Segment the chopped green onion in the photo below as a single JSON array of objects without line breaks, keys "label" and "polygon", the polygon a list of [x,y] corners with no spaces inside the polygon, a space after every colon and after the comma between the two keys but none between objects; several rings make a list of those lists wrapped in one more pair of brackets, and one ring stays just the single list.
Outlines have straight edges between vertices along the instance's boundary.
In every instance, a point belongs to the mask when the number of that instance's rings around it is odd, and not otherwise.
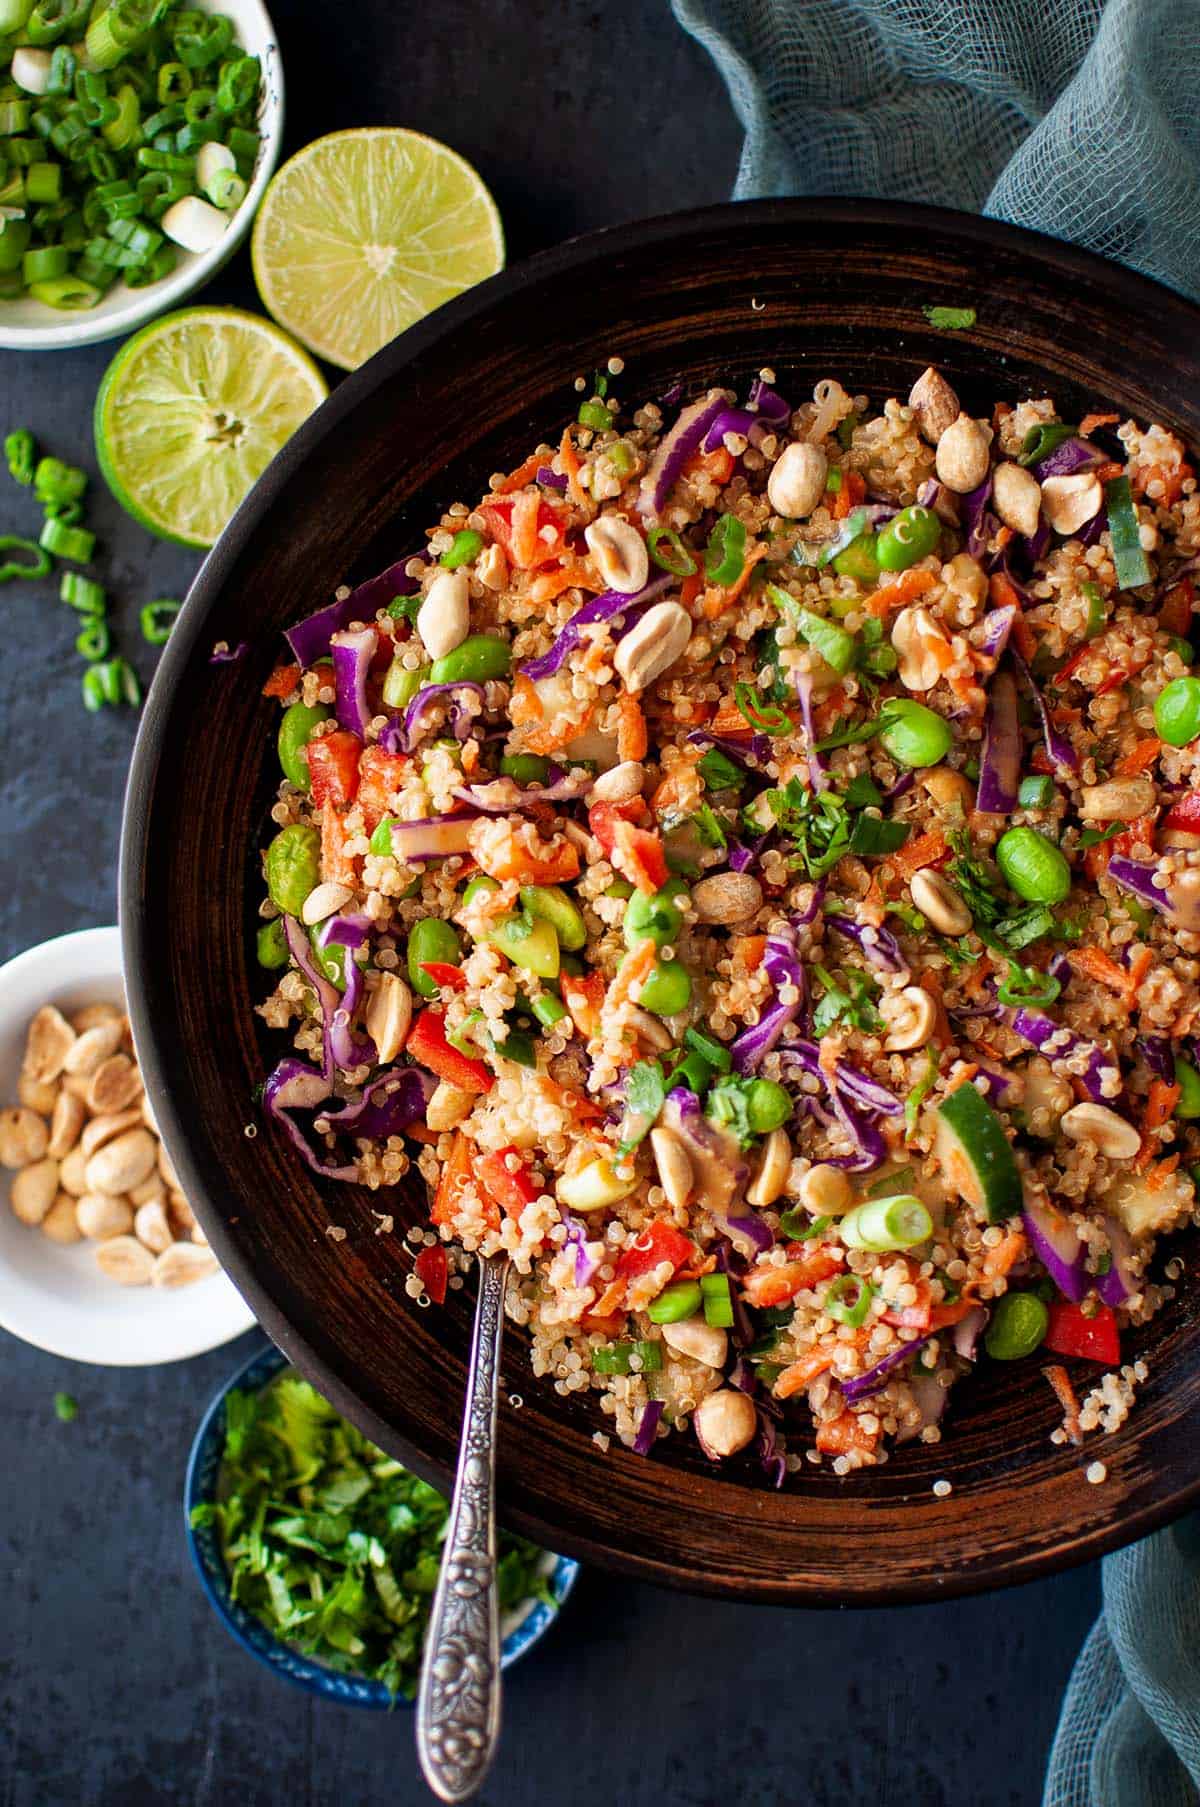
[{"label": "chopped green onion", "polygon": [[594,431],[603,432],[609,430],[612,425],[612,414],[604,402],[594,401],[586,401],[580,405],[577,417],[578,423]]},{"label": "chopped green onion", "polygon": [[753,687],[749,683],[741,682],[735,685],[734,700],[739,711],[755,730],[773,737],[789,733],[792,728],[792,721],[779,706],[773,704],[763,705]]},{"label": "chopped green onion", "polygon": [[897,1188],[912,1184],[914,1173],[912,1166],[908,1165],[883,1176],[866,1188],[866,1195],[870,1197],[895,1196]]},{"label": "chopped green onion", "polygon": [[649,1303],[646,1309],[651,1322],[663,1324],[686,1320],[696,1315],[701,1308],[703,1295],[699,1284],[693,1281],[683,1281],[670,1284],[654,1299]]},{"label": "chopped green onion", "polygon": [[136,675],[125,659],[118,657],[106,662],[89,665],[83,676],[82,693],[85,707],[91,712],[123,702],[135,706],[141,702],[141,691]]},{"label": "chopped green onion", "polygon": [[807,1211],[797,1208],[786,1211],[781,1215],[779,1227],[782,1235],[788,1240],[802,1241],[820,1238],[831,1226],[833,1222],[832,1216],[824,1215],[811,1220]]},{"label": "chopped green onion", "polygon": [[168,639],[182,605],[177,599],[161,598],[147,603],[140,608],[139,619],[142,635],[151,645],[162,645]]},{"label": "chopped green onion", "polygon": [[704,569],[710,583],[722,587],[731,586],[742,573],[745,561],[746,527],[737,517],[727,513],[720,516],[714,526],[704,554]]},{"label": "chopped green onion", "polygon": [[1029,809],[1046,809],[1053,803],[1055,792],[1054,780],[1049,774],[1027,776],[1020,781],[1017,800],[1019,807]]},{"label": "chopped green onion", "polygon": [[943,305],[927,305],[922,309],[928,321],[935,329],[948,331],[967,330],[975,324],[977,316],[975,308],[970,306],[963,307]]},{"label": "chopped green onion", "polygon": [[731,1328],[734,1322],[733,1304],[728,1274],[717,1272],[701,1276],[700,1285],[705,1321],[711,1326],[718,1328]]},{"label": "chopped green onion", "polygon": [[72,1395],[61,1391],[54,1394],[54,1406],[56,1418],[63,1423],[73,1422],[78,1416],[78,1403]]},{"label": "chopped green onion", "polygon": [[533,1000],[530,1006],[531,1013],[543,1027],[550,1028],[565,1019],[569,1013],[559,998],[549,992],[543,992]]},{"label": "chopped green onion", "polygon": [[[925,1072],[919,1081],[912,1088],[906,1096],[904,1110],[907,1133],[911,1137],[915,1130],[921,1106],[935,1085],[940,1069],[940,1059],[930,1048],[926,1057],[927,1062]],[[898,1180],[907,1177],[907,1173],[897,1176]]]},{"label": "chopped green onion", "polygon": [[874,1286],[858,1274],[847,1272],[832,1281],[825,1294],[822,1304],[823,1311],[837,1321],[854,1328],[862,1326],[870,1312],[876,1290]]},{"label": "chopped green onion", "polygon": [[8,434],[4,441],[4,452],[10,474],[20,485],[29,486],[33,481],[35,466],[35,441],[32,433],[26,429],[18,429]]},{"label": "chopped green onion", "polygon": [[1119,589],[1126,590],[1140,587],[1151,582],[1151,572],[1145,552],[1141,546],[1139,525],[1129,478],[1121,475],[1104,486],[1114,565]]},{"label": "chopped green onion", "polygon": [[209,185],[208,194],[213,204],[223,211],[233,211],[240,206],[246,195],[247,187],[245,180],[233,170],[224,169],[216,172]]},{"label": "chopped green onion", "polygon": [[77,501],[85,494],[88,481],[87,473],[80,468],[71,466],[54,457],[44,457],[38,461],[33,478],[35,493],[39,501],[44,504]]},{"label": "chopped green onion", "polygon": [[80,573],[65,570],[62,575],[60,586],[60,600],[86,615],[102,615],[106,608],[106,591],[102,585]]},{"label": "chopped green onion", "polygon": [[0,583],[18,579],[39,579],[47,575],[50,569],[50,560],[45,551],[31,540],[16,535],[0,535],[0,553],[19,551],[29,554],[31,562],[27,564],[16,560],[0,561]]},{"label": "chopped green onion", "polygon": [[647,545],[651,559],[662,569],[675,576],[682,577],[693,575],[697,569],[696,561],[676,531],[661,527],[654,527],[647,536]]},{"label": "chopped green onion", "polygon": [[51,518],[46,520],[39,538],[39,544],[46,551],[56,556],[80,563],[90,563],[95,547],[95,534],[85,529],[67,526],[60,520]]},{"label": "chopped green onion", "polygon": [[81,657],[90,662],[106,659],[110,651],[111,643],[110,631],[107,622],[103,616],[97,614],[87,617],[75,643],[77,652]]},{"label": "chopped green onion", "polygon": [[911,1193],[892,1197],[870,1200],[856,1207],[840,1220],[839,1233],[845,1246],[877,1252],[887,1252],[916,1246],[928,1240],[933,1233],[933,1224],[928,1210],[921,1200]]},{"label": "chopped green onion", "polygon": [[1027,467],[1045,459],[1062,443],[1076,434],[1078,427],[1058,422],[1042,422],[1030,428],[1025,437],[1018,460],[1021,465]]},{"label": "chopped green onion", "polygon": [[702,1031],[691,1027],[684,1031],[684,1044],[703,1058],[715,1072],[725,1073],[731,1070],[732,1058],[728,1049],[721,1043]]},{"label": "chopped green onion", "polygon": [[101,298],[102,291],[98,286],[83,279],[81,274],[77,274],[29,285],[29,293],[46,305],[66,311],[76,311],[93,307]]}]

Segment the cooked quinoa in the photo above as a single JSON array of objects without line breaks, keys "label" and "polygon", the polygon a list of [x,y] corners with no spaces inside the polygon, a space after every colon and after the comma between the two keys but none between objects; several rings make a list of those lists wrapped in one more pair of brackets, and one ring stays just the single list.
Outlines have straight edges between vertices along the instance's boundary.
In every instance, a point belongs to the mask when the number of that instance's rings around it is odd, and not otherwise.
[{"label": "cooked quinoa", "polygon": [[[294,1044],[266,1084],[265,1107],[320,1173],[387,1195],[417,1171],[430,1190],[429,1223],[406,1230],[412,1303],[440,1305],[478,1252],[511,1256],[508,1315],[529,1331],[532,1369],[561,1395],[596,1394],[596,1443],[648,1450],[670,1431],[693,1432],[713,1462],[752,1451],[775,1484],[812,1463],[842,1473],[886,1461],[894,1443],[939,1441],[948,1389],[982,1359],[1026,1362],[1078,1357],[1084,1403],[1060,1361],[1045,1368],[1065,1411],[1057,1442],[1120,1426],[1147,1371],[1120,1344],[1170,1297],[1182,1263],[1154,1266],[1156,1239],[1193,1218],[1200,1096],[1194,1037],[1200,1025],[1200,679],[1192,678],[1193,576],[1200,563],[1200,495],[1180,440],[1106,412],[1063,423],[1052,398],[998,400],[989,419],[970,419],[938,371],[880,407],[829,378],[793,408],[763,370],[742,407],[724,390],[626,409],[603,378],[561,437],[436,522],[423,549],[291,629],[292,655],[266,686],[284,710],[259,956],[279,977],[260,1014]],[[391,1197],[380,1196],[376,1233],[393,1232]]]}]

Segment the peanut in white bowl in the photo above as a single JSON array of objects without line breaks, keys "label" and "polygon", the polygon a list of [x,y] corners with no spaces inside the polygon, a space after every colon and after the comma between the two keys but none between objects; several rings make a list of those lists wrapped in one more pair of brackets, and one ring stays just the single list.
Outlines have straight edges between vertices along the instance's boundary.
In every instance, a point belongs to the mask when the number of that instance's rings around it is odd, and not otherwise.
[{"label": "peanut in white bowl", "polygon": [[201,254],[181,251],[176,269],[161,281],[141,289],[131,289],[119,280],[91,310],[60,312],[32,298],[0,299],[0,348],[18,350],[56,350],[91,344],[130,333],[158,315],[179,306],[218,272],[246,237],[279,158],[284,124],[283,72],[274,26],[261,0],[191,0],[202,11],[224,13],[233,20],[239,47],[259,59],[261,70],[259,129],[262,140],[256,165],[245,196],[219,242]]},{"label": "peanut in white bowl", "polygon": [[[48,1353],[91,1363],[119,1366],[149,1365],[191,1357],[221,1345],[255,1325],[254,1316],[231,1282],[220,1272],[178,1288],[124,1287],[105,1275],[96,1264],[94,1241],[62,1246],[15,1217],[8,1203],[13,1171],[0,1167],[0,1327]],[[0,967],[0,1108],[15,1104],[29,1021],[43,1004],[53,1004],[66,1015],[97,1003],[121,1004],[123,991],[119,929],[113,926],[73,932],[30,948]]]}]

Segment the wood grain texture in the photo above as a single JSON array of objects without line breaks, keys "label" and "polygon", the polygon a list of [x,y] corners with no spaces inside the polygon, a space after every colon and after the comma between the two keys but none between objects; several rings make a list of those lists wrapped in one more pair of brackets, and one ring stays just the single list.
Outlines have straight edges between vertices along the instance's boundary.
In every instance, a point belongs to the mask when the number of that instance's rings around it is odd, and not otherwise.
[{"label": "wood grain texture", "polygon": [[[245,1133],[256,1116],[251,1094],[281,1050],[257,1032],[252,1006],[265,988],[250,953],[274,775],[272,707],[259,699],[285,624],[413,546],[446,503],[476,495],[489,476],[556,432],[574,404],[571,380],[619,352],[627,366],[620,393],[629,401],[719,379],[739,386],[764,363],[793,398],[825,374],[879,397],[905,392],[924,364],[937,360],[969,406],[1052,391],[1068,415],[1105,401],[1200,439],[1200,314],[1171,294],[1051,241],[956,215],[872,203],[765,202],[618,229],[538,258],[442,310],[346,382],[273,466],[204,568],[169,645],[139,739],[128,800],[122,863],[122,912],[138,1042],[168,1144],[220,1257],[279,1344],[365,1431],[441,1483],[453,1465],[470,1313],[460,1294],[445,1312],[416,1312],[402,1293],[407,1263],[399,1238],[377,1237],[370,1194],[312,1181],[279,1135]],[[536,1384],[515,1337],[505,1363],[525,1406],[501,1416],[500,1491],[508,1519],[555,1547],[659,1581],[749,1599],[817,1604],[927,1599],[1032,1577],[1140,1535],[1200,1494],[1200,1448],[1186,1420],[1200,1393],[1200,1327],[1181,1298],[1139,1340],[1152,1372],[1127,1427],[1104,1445],[1109,1484],[1087,1486],[1076,1454],[1048,1443],[1058,1412],[1036,1374],[994,1371],[958,1389],[944,1444],[901,1450],[883,1470],[845,1479],[807,1472],[770,1494],[749,1466],[717,1475],[684,1439],[647,1461],[590,1443],[599,1415]],[[922,304],[971,300],[980,314],[971,333],[937,334],[923,320]],[[213,642],[247,638],[252,650],[240,665],[209,665]],[[954,1493],[937,1501],[931,1483],[944,1475]]]}]

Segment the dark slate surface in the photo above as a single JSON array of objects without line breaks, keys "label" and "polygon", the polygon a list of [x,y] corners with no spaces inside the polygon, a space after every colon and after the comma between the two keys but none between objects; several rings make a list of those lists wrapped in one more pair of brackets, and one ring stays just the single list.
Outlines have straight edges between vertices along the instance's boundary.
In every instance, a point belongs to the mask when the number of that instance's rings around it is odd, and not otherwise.
[{"label": "dark slate surface", "polygon": [[[189,1570],[179,1502],[188,1446],[205,1402],[254,1346],[254,1338],[185,1365],[127,1372],[75,1367],[5,1339],[0,1452],[0,1807],[273,1807],[420,1803],[408,1714],[387,1718],[318,1704],[265,1674],[216,1624]],[[561,1628],[509,1679],[504,1750],[484,1799],[492,1807],[557,1807],[574,1800],[627,1807],[763,1807],[785,1800],[1023,1807],[1035,1804],[1062,1685],[1098,1602],[1097,1572],[1088,1569],[1017,1592],[954,1605],[836,1615],[712,1604],[586,1574]],[[323,131],[361,123],[406,123],[448,139],[476,163],[498,196],[515,256],[599,225],[724,197],[732,182],[739,135],[713,71],[655,0],[604,8],[579,0],[466,0],[329,7],[324,0],[281,0],[277,14],[287,75],[290,149]],[[128,713],[83,717],[69,621],[48,587],[10,586],[4,594],[6,666],[0,711],[0,819],[6,854],[0,896],[0,959],[47,935],[113,919],[117,823],[134,723]],[[30,424],[54,453],[93,466],[88,416],[111,346],[38,358],[0,353],[3,425]],[[139,602],[185,591],[195,558],[145,537],[98,486],[92,512],[123,645],[149,671],[135,634]],[[247,258],[242,255],[208,298],[254,305]],[[57,1424],[51,1398],[62,1387],[79,1397],[79,1420]],[[21,495],[7,489],[2,528],[29,530]]]}]

